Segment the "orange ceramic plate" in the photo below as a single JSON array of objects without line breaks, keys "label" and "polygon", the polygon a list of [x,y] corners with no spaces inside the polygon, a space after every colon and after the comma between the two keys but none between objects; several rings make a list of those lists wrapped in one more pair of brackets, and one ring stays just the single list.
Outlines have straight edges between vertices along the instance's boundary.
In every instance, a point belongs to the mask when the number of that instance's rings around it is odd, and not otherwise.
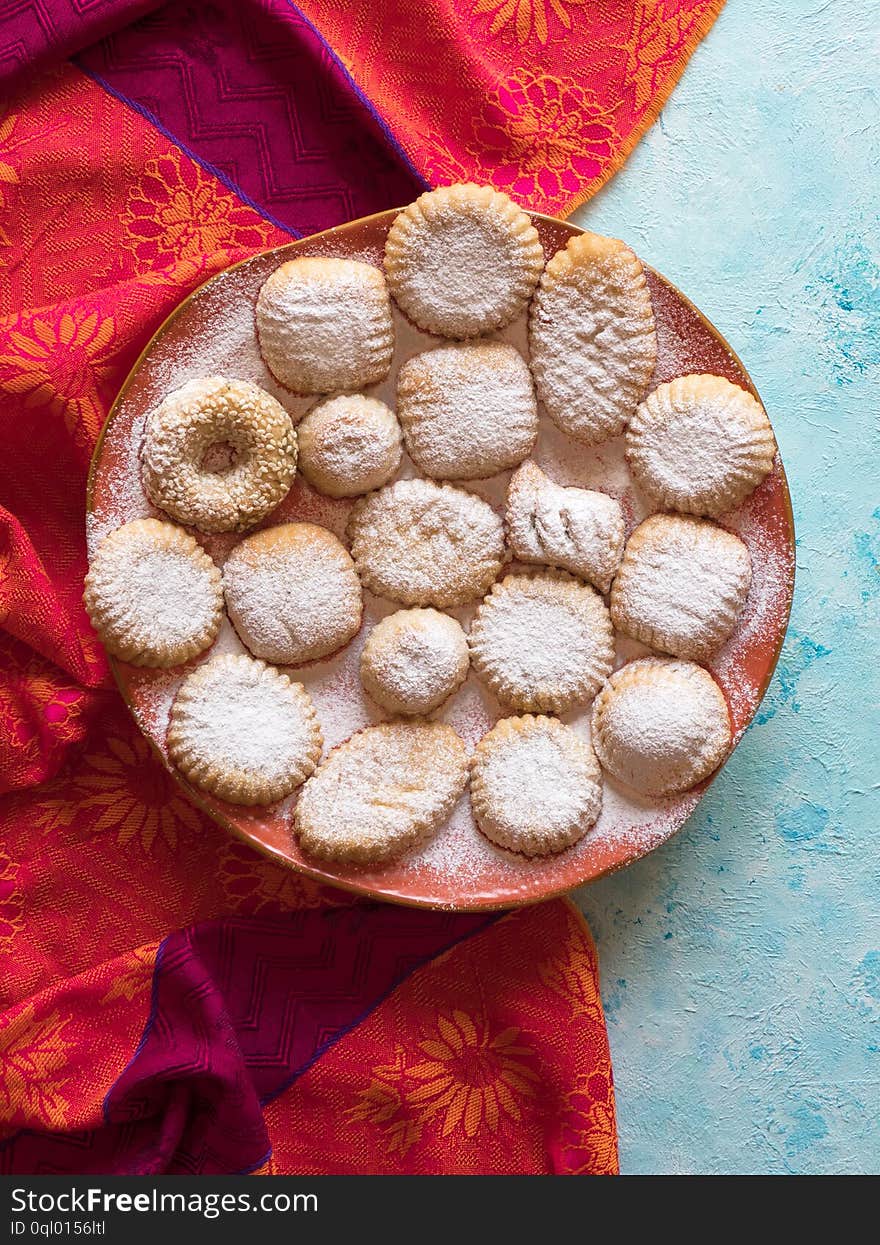
[{"label": "orange ceramic plate", "polygon": [[[294,797],[270,809],[239,809],[198,792],[182,780],[168,763],[165,746],[168,709],[183,671],[142,670],[114,660],[115,678],[139,725],[191,799],[216,820],[255,847],[326,883],[400,903],[467,910],[499,908],[541,900],[631,863],[670,838],[693,810],[707,784],[662,804],[641,801],[606,779],[603,813],[596,827],[576,847],[549,859],[532,862],[494,848],[476,831],[465,796],[452,818],[425,849],[379,871],[321,868],[302,857],[290,827]],[[259,286],[281,261],[303,254],[338,255],[380,264],[385,237],[395,213],[390,210],[250,259],[219,275],[186,299],[160,328],[130,374],[108,418],[92,464],[88,498],[90,549],[114,526],[154,511],[142,494],[137,461],[145,416],[160,396],[192,376],[222,373],[254,380],[277,395],[298,418],[310,403],[281,392],[263,367],[255,342],[253,308]],[[794,579],[794,531],[789,492],[780,460],[773,472],[742,508],[724,519],[750,546],[754,584],[738,630],[711,665],[727,696],[737,740],[748,725],[773,674],[787,624]],[[714,372],[756,392],[739,359],[697,309],[661,276],[648,270],[660,346],[654,384],[688,372]],[[363,696],[356,670],[365,630],[395,606],[365,594],[365,627],[344,653],[295,671],[314,698],[329,747],[381,715]],[[620,440],[587,450],[561,435],[543,415],[536,459],[558,482],[601,488],[620,497],[630,528],[648,511],[625,470]],[[319,497],[300,478],[265,525],[297,518],[322,523],[342,534],[351,504]],[[502,712],[472,676],[443,713],[472,745]],[[395,361],[389,381],[370,390],[393,403],[393,379],[402,360],[434,342],[398,316]],[[567,223],[536,215],[534,219],[548,257],[580,230]],[[196,534],[219,563],[241,537]],[[508,476],[471,486],[499,507]],[[526,352],[525,319],[499,335]],[[221,649],[241,649],[228,621],[217,643]],[[622,640],[620,660],[646,650]],[[584,725],[587,711],[565,719]],[[466,624],[473,610],[455,611]]]}]

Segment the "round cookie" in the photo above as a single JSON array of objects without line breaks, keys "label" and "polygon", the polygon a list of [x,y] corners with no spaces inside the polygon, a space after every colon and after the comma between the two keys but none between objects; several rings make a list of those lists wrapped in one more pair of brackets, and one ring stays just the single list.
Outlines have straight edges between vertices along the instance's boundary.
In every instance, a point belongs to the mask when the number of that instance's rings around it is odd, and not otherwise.
[{"label": "round cookie", "polygon": [[622,558],[625,544],[625,528],[623,512],[619,502],[604,493],[573,487],[563,487],[556,484],[532,461],[526,461],[514,472],[508,485],[505,521],[509,542],[514,555],[520,561],[553,566],[569,571],[593,584],[603,592],[607,592]]},{"label": "round cookie", "polygon": [[478,743],[471,764],[471,803],[480,830],[501,847],[530,856],[543,856],[573,845],[595,824],[602,807],[601,772],[591,745],[570,727],[553,718],[528,716],[501,719]]},{"label": "round cookie", "polygon": [[627,635],[664,652],[694,660],[706,660],[730,636],[747,598],[751,580],[751,561],[747,547],[739,537],[709,521],[677,515],[656,514],[649,517],[632,532],[610,594],[611,616],[615,626]]},{"label": "round cookie", "polygon": [[308,482],[320,493],[337,498],[361,495],[380,487],[389,481],[398,469],[402,454],[401,431],[394,413],[381,401],[360,394],[356,395],[339,395],[323,400],[310,410],[298,427],[299,459],[300,469]]},{"label": "round cookie", "polygon": [[629,663],[613,674],[595,699],[592,717],[593,744],[605,770],[645,796],[656,798],[687,790],[709,776],[722,761],[732,742],[730,719],[724,695],[708,671],[691,662],[646,657]]},{"label": "round cookie", "polygon": [[[152,503],[179,521],[207,532],[241,531],[251,527],[267,515],[287,494],[294,478],[297,459],[297,438],[290,416],[273,397],[252,383],[217,376],[191,380],[166,397],[148,416],[141,456],[144,489]],[[212,468],[212,460],[220,462],[218,469]]]},{"label": "round cookie", "polygon": [[620,435],[646,390],[658,355],[651,301],[642,264],[624,243],[588,232],[574,237],[548,262],[530,310],[529,329],[532,368],[538,395],[551,419],[567,434],[589,445]]},{"label": "round cookie", "polygon": [[465,182],[427,192],[397,216],[388,233],[385,252],[385,269],[391,291],[402,310],[417,326],[427,332],[460,339],[482,334],[509,324],[525,307],[543,270],[544,256],[538,235],[529,217],[503,193]]},{"label": "round cookie", "polygon": [[400,369],[397,388],[397,409],[408,453],[425,474],[439,479],[462,480],[488,477],[520,463],[532,450],[538,434],[537,407],[529,369],[519,352],[505,343],[452,344],[411,357]]},{"label": "round cookie", "polygon": [[505,558],[503,524],[490,506],[478,496],[450,485],[439,485],[423,479],[400,480],[355,503],[348,523],[352,555],[363,585],[374,593],[408,605],[431,605],[442,608],[464,604],[483,596],[497,575]]},{"label": "round cookie", "polygon": [[416,609],[399,611],[384,618],[375,626],[368,637],[361,656],[361,676],[365,689],[375,702],[392,713],[425,715],[437,708],[461,685],[467,675],[470,660],[467,639],[460,625],[454,618],[433,609]]},{"label": "round cookie", "polygon": [[452,728],[437,722],[399,721],[365,728],[334,749],[304,787],[295,810],[294,827],[303,851],[314,858],[361,865],[380,865],[397,858],[429,836],[448,817],[467,783],[468,765],[465,745]]},{"label": "round cookie", "polygon": [[313,772],[322,752],[322,736],[312,702],[302,685],[291,681],[285,674],[245,655],[221,654],[207,661],[186,677],[177,692],[171,710],[167,739],[168,756],[192,784],[228,802],[243,805],[269,804],[289,794]]},{"label": "round cookie", "polygon": [[607,607],[595,590],[563,573],[550,571],[531,574],[510,574],[496,585],[478,608],[468,639],[474,668],[502,703],[517,710],[559,712],[590,700],[612,669],[614,654],[613,633]]},{"label": "round cookie", "polygon": [[360,628],[362,608],[361,586],[350,556],[334,533],[311,523],[290,523],[263,530],[241,541],[230,553],[223,570],[223,585],[229,616],[242,642],[255,656],[280,665],[294,665],[328,656],[346,645]]},{"label": "round cookie", "polygon": [[185,662],[213,644],[224,616],[220,573],[211,559],[190,534],[173,524],[149,518],[131,521],[109,533],[99,545],[85,579],[83,600],[92,623],[109,653],[136,666],[169,667]]},{"label": "round cookie", "polygon": [[382,273],[371,265],[352,260],[326,257],[301,257],[283,263],[263,284],[256,303],[256,326],[262,358],[275,379],[291,391],[303,393],[328,393],[340,390],[358,390],[383,379],[390,369],[394,340],[390,301]]},{"label": "round cookie", "polygon": [[771,471],[777,448],[771,426],[762,406],[749,392],[718,375],[693,374],[659,385],[639,406],[626,432],[626,457],[635,480],[655,503],[664,508],[713,517],[738,506]]}]

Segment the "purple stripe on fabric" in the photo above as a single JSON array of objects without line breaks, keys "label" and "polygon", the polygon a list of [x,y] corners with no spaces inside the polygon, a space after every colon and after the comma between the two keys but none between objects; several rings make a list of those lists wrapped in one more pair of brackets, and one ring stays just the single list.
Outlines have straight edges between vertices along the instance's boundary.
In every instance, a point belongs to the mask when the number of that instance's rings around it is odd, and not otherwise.
[{"label": "purple stripe on fabric", "polygon": [[342,60],[330,44],[302,10],[290,0],[285,1],[319,41],[338,69],[342,73],[357,97],[370,114],[390,145],[423,189],[430,189],[431,185],[416,168],[387,122],[366,94],[356,82]]},{"label": "purple stripe on fabric", "polygon": [[151,124],[181,151],[218,180],[248,206],[276,227],[296,238],[304,236],[290,226],[285,224],[252,199],[229,177],[220,169],[202,158],[167,129],[156,116],[136,101],[129,98],[113,87],[98,74],[81,64],[75,58],[75,62],[84,74],[115,98],[130,107]]},{"label": "purple stripe on fabric", "polygon": [[150,1010],[137,1051],[104,1100],[105,1127],[66,1135],[22,1131],[0,1146],[0,1172],[148,1174],[241,1173],[261,1167],[271,1152],[262,1110],[359,1024],[418,968],[503,918],[503,914],[473,915],[418,911],[386,906],[355,905],[351,908],[300,910],[271,918],[221,918],[166,937],[157,954]]},{"label": "purple stripe on fabric", "polygon": [[210,5],[169,5],[83,52],[76,63],[160,126],[163,133],[206,166],[216,170],[247,200],[292,233],[307,234],[413,199],[425,186],[404,159],[398,145],[313,28],[287,0],[216,0]]}]

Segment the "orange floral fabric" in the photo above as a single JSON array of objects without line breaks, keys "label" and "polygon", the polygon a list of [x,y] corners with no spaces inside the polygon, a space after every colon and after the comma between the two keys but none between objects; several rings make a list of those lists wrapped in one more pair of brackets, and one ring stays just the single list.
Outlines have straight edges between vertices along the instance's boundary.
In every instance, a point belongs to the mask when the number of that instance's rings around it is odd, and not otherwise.
[{"label": "orange floral fabric", "polygon": [[[392,1173],[396,1171],[474,1174],[488,1171],[521,1172],[613,1173],[617,1171],[615,1112],[594,945],[580,917],[569,905],[556,904],[522,910],[423,967],[265,1110],[273,1144],[273,1170]],[[329,1107],[336,1122],[330,1131],[320,1126]]]},{"label": "orange floral fabric", "polygon": [[723,0],[427,0],[390,0],[386,4],[352,7],[348,0],[302,0],[300,6],[390,127],[417,170],[432,184],[469,180],[496,185],[532,209],[561,217],[571,212],[615,173],[662,107],[692,53],[723,7]]}]

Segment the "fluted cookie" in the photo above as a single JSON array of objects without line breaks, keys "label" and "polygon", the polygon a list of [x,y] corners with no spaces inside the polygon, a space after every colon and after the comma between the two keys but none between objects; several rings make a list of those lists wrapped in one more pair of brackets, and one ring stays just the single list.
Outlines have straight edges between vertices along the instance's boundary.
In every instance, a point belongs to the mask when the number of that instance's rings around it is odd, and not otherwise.
[{"label": "fluted cookie", "polygon": [[517,350],[505,343],[451,344],[410,358],[399,371],[397,393],[397,409],[408,452],[417,466],[429,476],[448,480],[485,478],[520,463],[531,450],[538,435],[537,406],[528,366]]},{"label": "fluted cookie", "polygon": [[168,756],[192,784],[228,802],[243,805],[269,804],[288,795],[314,771],[322,750],[322,736],[312,702],[302,685],[291,681],[287,675],[245,655],[222,654],[207,661],[185,678],[172,704],[167,740]]},{"label": "fluted cookie", "polygon": [[627,635],[664,652],[694,660],[704,660],[714,653],[732,633],[748,595],[751,579],[751,559],[743,540],[710,521],[676,515],[656,514],[643,521],[631,535],[611,591],[610,605],[613,624]]},{"label": "fluted cookie", "polygon": [[294,827],[303,851],[314,858],[363,865],[380,865],[397,858],[432,834],[450,814],[467,781],[468,765],[464,743],[450,726],[434,722],[399,721],[366,728],[334,749],[302,790],[295,810]]},{"label": "fluted cookie", "polygon": [[352,555],[363,585],[374,593],[408,605],[431,605],[442,608],[464,604],[483,595],[496,577],[504,560],[503,524],[488,503],[466,490],[421,479],[400,480],[355,503],[348,523]]},{"label": "fluted cookie", "polygon": [[310,410],[297,428],[300,470],[310,484],[320,493],[337,498],[362,495],[386,484],[398,470],[402,454],[401,429],[394,414],[384,403],[361,394],[339,395],[323,400]]},{"label": "fluted cookie", "polygon": [[439,188],[425,193],[396,217],[386,238],[385,269],[392,294],[406,315],[423,331],[461,339],[489,332],[510,323],[525,307],[541,274],[544,260],[542,247],[531,219],[502,192],[468,183]]},{"label": "fluted cookie", "polygon": [[311,523],[290,523],[260,531],[242,541],[231,551],[223,570],[223,586],[229,616],[240,638],[254,656],[282,665],[292,665],[328,656],[346,645],[359,630],[362,610],[362,591],[351,557],[333,532]]},{"label": "fluted cookie", "polygon": [[460,625],[454,618],[433,609],[400,610],[384,618],[374,627],[367,639],[361,657],[362,682],[369,695],[380,705],[391,713],[424,715],[439,707],[463,682],[467,675],[470,660],[467,639]]},{"label": "fluted cookie", "polygon": [[496,584],[478,609],[468,637],[474,669],[503,703],[518,710],[562,712],[574,705],[588,702],[611,670],[614,656],[613,633],[608,610],[597,591],[563,573],[550,571],[531,574],[511,574]]},{"label": "fluted cookie", "polygon": [[256,305],[256,326],[262,357],[273,377],[291,391],[305,393],[328,393],[339,390],[360,390],[383,379],[390,370],[394,340],[389,296],[382,273],[371,265],[348,259],[309,256],[287,261],[272,273],[261,288]]},{"label": "fluted cookie", "polygon": [[490,840],[505,848],[531,856],[543,856],[573,845],[595,824],[602,807],[601,772],[591,744],[566,725],[553,718],[529,716],[501,719],[480,741],[473,755],[471,777],[471,803],[479,828]]},{"label": "fluted cookie", "polygon": [[658,386],[639,406],[626,432],[626,457],[634,478],[655,503],[669,509],[713,517],[738,506],[772,470],[776,447],[771,425],[761,404],[748,392],[722,377],[694,373]]},{"label": "fluted cookie", "polygon": [[719,765],[729,749],[732,740],[729,714],[723,693],[708,671],[691,662],[647,657],[627,664],[612,675],[594,701],[592,720],[593,745],[605,770],[647,797],[660,797],[687,790],[710,775]]},{"label": "fluted cookie", "polygon": [[590,233],[575,236],[548,263],[531,307],[529,325],[532,368],[538,395],[550,417],[565,432],[586,444],[598,443],[621,433],[647,389],[658,353],[651,300],[642,266],[635,254],[622,242]]},{"label": "fluted cookie", "polygon": [[271,394],[249,382],[216,376],[191,380],[166,397],[148,416],[141,453],[143,486],[152,503],[179,521],[207,532],[240,531],[253,526],[279,504],[289,490],[295,474],[297,458],[297,438],[290,416]]},{"label": "fluted cookie", "polygon": [[512,474],[507,493],[506,524],[508,539],[514,556],[521,561],[559,567],[589,581],[602,591],[607,592],[623,555],[625,540],[625,528],[622,508],[616,500],[603,493],[575,487],[563,487],[556,484],[532,461],[526,461]]},{"label": "fluted cookie", "polygon": [[85,580],[83,601],[92,623],[109,653],[136,666],[169,667],[185,662],[210,646],[218,634],[223,614],[221,575],[213,561],[189,533],[172,524],[151,518],[131,521],[109,533],[99,545]]}]

